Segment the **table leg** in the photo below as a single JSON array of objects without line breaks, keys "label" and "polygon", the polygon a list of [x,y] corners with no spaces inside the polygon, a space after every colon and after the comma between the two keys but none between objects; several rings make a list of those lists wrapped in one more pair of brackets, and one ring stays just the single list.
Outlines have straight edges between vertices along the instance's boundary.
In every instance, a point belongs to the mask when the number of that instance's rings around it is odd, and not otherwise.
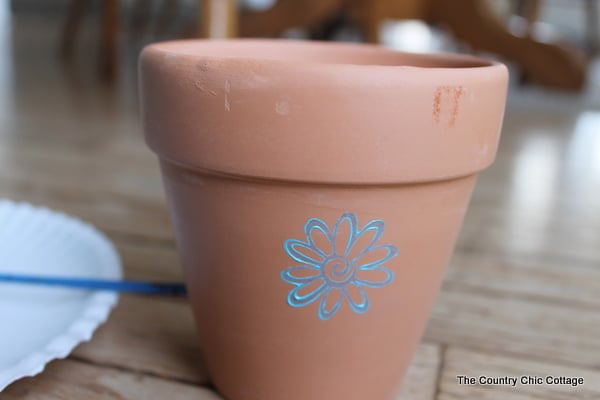
[{"label": "table leg", "polygon": [[198,22],[199,36],[206,38],[229,38],[237,36],[238,28],[238,17],[239,19],[238,5],[236,0],[201,0],[199,9],[200,11]]}]

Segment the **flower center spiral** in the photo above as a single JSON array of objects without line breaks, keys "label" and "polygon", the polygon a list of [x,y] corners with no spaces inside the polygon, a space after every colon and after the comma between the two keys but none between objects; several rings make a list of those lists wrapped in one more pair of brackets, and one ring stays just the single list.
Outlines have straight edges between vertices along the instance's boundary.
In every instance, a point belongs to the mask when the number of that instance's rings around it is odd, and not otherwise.
[{"label": "flower center spiral", "polygon": [[356,271],[353,265],[345,258],[337,255],[334,255],[327,259],[326,259],[322,267],[323,274],[326,279],[332,284],[339,285],[347,283],[353,279]]}]

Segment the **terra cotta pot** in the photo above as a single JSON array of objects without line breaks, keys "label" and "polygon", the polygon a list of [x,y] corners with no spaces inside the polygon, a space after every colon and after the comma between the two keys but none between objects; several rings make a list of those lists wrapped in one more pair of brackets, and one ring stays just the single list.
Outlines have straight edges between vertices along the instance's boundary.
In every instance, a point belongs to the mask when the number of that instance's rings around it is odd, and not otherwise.
[{"label": "terra cotta pot", "polygon": [[208,369],[216,387],[228,400],[393,400],[421,336],[453,248],[478,173],[494,161],[504,109],[508,75],[504,65],[468,56],[403,54],[368,45],[312,43],[268,40],[196,41],[155,43],[143,50],[140,63],[143,118],[147,143],[159,155],[173,225]]}]

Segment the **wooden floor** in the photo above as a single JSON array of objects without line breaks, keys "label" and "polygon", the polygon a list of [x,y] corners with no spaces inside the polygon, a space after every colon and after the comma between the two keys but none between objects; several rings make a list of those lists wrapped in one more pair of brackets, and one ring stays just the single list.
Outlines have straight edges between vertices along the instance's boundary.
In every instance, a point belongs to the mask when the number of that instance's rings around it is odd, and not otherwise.
[{"label": "wooden floor", "polygon": [[[400,399],[422,400],[483,399],[514,400],[539,399],[599,399],[600,393],[600,67],[583,98],[529,90],[512,92],[497,163],[481,176],[453,260]],[[120,250],[128,278],[181,279],[156,161],[143,144],[138,122],[133,59],[124,59],[122,84],[111,92],[93,82],[93,51],[87,48],[68,73],[55,58],[57,27],[42,20],[26,20],[0,26],[0,197],[46,205],[72,214],[90,222],[106,232]],[[79,347],[68,359],[53,362],[42,375],[15,383],[0,395],[1,400],[144,399],[221,399],[211,389],[188,305],[183,301],[123,296],[112,316],[90,342]],[[561,375],[585,378],[584,386],[459,386],[456,375],[480,376]]]}]

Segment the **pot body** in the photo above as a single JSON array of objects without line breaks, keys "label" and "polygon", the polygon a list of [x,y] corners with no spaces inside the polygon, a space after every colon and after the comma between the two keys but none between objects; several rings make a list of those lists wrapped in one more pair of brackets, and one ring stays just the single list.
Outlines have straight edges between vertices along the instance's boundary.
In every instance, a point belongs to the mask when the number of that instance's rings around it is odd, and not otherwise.
[{"label": "pot body", "polygon": [[[395,396],[421,336],[466,211],[477,173],[494,161],[506,93],[507,77],[505,67],[473,58],[401,55],[371,46],[283,43],[271,41],[197,42],[161,43],[147,48],[141,58],[141,96],[147,142],[159,155],[172,221],[209,372],[217,388],[230,400],[304,400],[308,399],[391,400]],[[281,56],[291,47],[291,56]]]},{"label": "pot body", "polygon": [[[163,162],[162,167],[170,208],[191,300],[207,364],[214,383],[227,399],[239,400],[372,399],[390,400],[394,398],[421,336],[443,276],[475,180],[474,176],[426,184],[364,187],[288,184],[234,179],[201,173]],[[351,267],[358,270],[341,274],[339,286],[324,265],[334,252],[343,257],[351,231],[360,232],[372,221],[383,221],[379,241],[369,248],[377,230],[367,231],[356,241],[347,257],[350,261],[367,248],[367,253]],[[344,220],[330,244],[319,229],[306,227],[310,220],[322,220],[332,236],[341,216],[350,214],[356,217],[356,225]],[[299,260],[290,257],[285,245],[290,239],[306,243],[296,249],[307,258]],[[297,294],[315,297],[289,305],[288,296],[298,286],[289,281],[306,284]],[[323,272],[299,269],[282,279],[282,274],[291,267],[312,266],[313,261],[322,266]],[[398,253],[386,261],[388,251],[377,246],[394,246]],[[323,311],[332,311],[339,299],[341,304],[335,313],[322,319]],[[361,304],[368,300],[368,310],[356,312],[352,307]],[[381,268],[361,269],[365,264],[382,261]],[[353,272],[356,278],[344,284],[342,280]],[[382,267],[394,275],[387,285],[388,276]],[[376,285],[360,285],[366,281]]]}]

